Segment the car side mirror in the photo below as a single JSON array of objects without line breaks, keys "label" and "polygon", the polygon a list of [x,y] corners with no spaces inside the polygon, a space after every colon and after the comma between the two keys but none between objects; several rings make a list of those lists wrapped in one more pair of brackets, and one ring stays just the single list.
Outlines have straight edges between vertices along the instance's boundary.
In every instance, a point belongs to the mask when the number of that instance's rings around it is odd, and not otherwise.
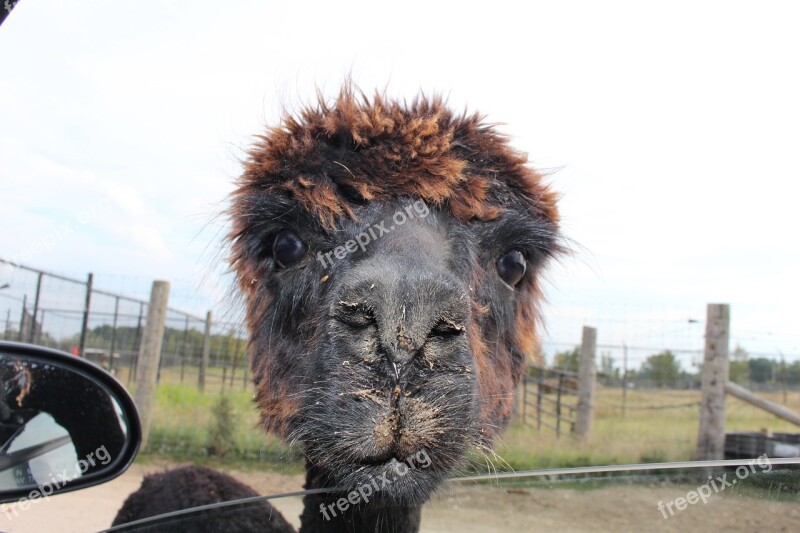
[{"label": "car side mirror", "polygon": [[141,438],[139,417],[131,397],[120,383],[100,367],[81,358],[47,348],[18,343],[0,342],[0,503],[45,497],[98,484],[114,478],[126,470],[136,456]]}]

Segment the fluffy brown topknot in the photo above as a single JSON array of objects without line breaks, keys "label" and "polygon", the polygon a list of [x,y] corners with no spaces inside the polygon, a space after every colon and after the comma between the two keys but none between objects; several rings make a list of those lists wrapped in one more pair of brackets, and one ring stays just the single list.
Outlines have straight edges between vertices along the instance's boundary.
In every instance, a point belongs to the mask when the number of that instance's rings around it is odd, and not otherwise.
[{"label": "fluffy brown topknot", "polygon": [[419,197],[427,202],[447,209],[459,220],[491,220],[499,216],[503,205],[511,199],[526,202],[532,214],[557,223],[556,195],[543,183],[541,175],[527,166],[527,155],[511,148],[506,137],[476,114],[454,114],[439,97],[418,97],[409,104],[389,99],[377,92],[371,99],[347,84],[331,105],[320,96],[316,105],[302,109],[297,116],[285,116],[280,124],[261,136],[250,151],[236,196],[245,196],[254,191],[287,193],[317,217],[324,227],[334,228],[336,218],[345,215],[353,218],[353,205],[380,199],[389,199],[405,195]]}]

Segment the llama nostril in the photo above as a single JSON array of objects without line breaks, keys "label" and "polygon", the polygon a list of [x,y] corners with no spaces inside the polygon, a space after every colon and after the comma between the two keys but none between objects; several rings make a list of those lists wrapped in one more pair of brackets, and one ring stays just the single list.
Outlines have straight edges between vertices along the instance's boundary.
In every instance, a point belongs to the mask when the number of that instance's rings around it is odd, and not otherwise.
[{"label": "llama nostril", "polygon": [[397,341],[398,339],[398,347],[403,350],[409,353],[413,353],[417,351],[417,347],[414,341],[404,333],[402,324],[398,328]]}]

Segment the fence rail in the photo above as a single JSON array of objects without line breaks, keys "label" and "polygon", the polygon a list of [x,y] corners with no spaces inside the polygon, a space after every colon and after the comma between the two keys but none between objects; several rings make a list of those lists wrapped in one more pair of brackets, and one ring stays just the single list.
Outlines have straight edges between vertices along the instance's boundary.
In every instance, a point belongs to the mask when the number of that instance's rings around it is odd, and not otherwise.
[{"label": "fence rail", "polygon": [[577,404],[577,378],[576,374],[566,371],[535,365],[530,365],[523,379],[521,390],[521,419],[523,423],[535,428],[540,431],[544,427],[553,431],[559,436],[564,432],[572,433],[575,427]]},{"label": "fence rail", "polygon": [[[724,393],[739,389],[729,383],[726,389],[719,386],[721,380],[702,377],[711,366],[702,362],[708,351],[690,346],[672,350],[643,343],[622,344],[597,343],[595,329],[583,327],[583,337],[575,342],[546,341],[550,348],[557,347],[550,365],[529,366],[522,382],[516,410],[523,424],[539,431],[553,431],[558,438],[565,433],[585,438],[589,435],[593,418],[618,417],[622,428],[626,421],[643,419],[649,410],[662,418],[682,416],[689,410],[701,412],[701,383],[716,384],[710,393],[722,409]],[[150,303],[146,300],[96,287],[93,274],[80,278],[48,272],[0,259],[0,320],[5,317],[5,324],[0,326],[0,338],[39,344],[71,352],[100,364],[129,386],[135,384]],[[250,385],[246,355],[246,334],[240,323],[213,319],[212,313],[194,314],[167,306],[156,377],[158,382],[196,387],[200,392],[247,389]],[[747,360],[736,360],[727,342],[719,355],[724,361],[723,367],[732,369],[722,382],[735,381],[754,392],[781,391],[783,405],[800,384],[800,356],[789,355],[767,361],[760,352],[749,368]],[[704,454],[718,456],[722,451],[720,415],[712,412],[705,417],[712,422],[701,445]],[[596,398],[592,391],[596,382],[600,392]]]}]

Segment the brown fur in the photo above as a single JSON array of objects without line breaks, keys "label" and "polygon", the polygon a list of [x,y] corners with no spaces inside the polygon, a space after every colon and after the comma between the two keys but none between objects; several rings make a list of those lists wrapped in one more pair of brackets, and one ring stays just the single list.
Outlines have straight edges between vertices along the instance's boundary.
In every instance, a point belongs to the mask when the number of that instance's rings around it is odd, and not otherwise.
[{"label": "brown fur", "polygon": [[[558,219],[555,194],[543,184],[541,175],[526,165],[528,156],[511,148],[504,136],[482,121],[479,115],[454,115],[439,98],[418,98],[409,106],[376,94],[371,101],[347,86],[331,106],[320,99],[316,107],[302,110],[299,117],[286,116],[281,125],[270,129],[250,151],[237,195],[250,194],[255,187],[262,195],[277,190],[287,191],[318,217],[322,224],[332,229],[338,216],[353,216],[351,202],[392,198],[403,195],[417,196],[434,205],[448,207],[454,216],[464,222],[473,219],[492,220],[502,211],[502,201],[490,194],[502,183],[527,199],[532,213],[555,223]],[[352,156],[345,161],[330,160],[326,155],[327,139],[335,138],[341,143],[353,145]]]},{"label": "brown fur", "polygon": [[[263,274],[258,263],[248,256],[241,238],[250,230],[249,214],[254,198],[288,194],[317,219],[323,228],[333,229],[340,217],[355,217],[355,207],[361,203],[404,196],[418,197],[449,212],[460,221],[492,220],[500,216],[507,202],[522,203],[532,216],[542,218],[556,231],[558,226],[556,196],[543,182],[542,176],[527,165],[527,156],[509,147],[508,139],[477,115],[457,115],[447,109],[440,98],[419,97],[408,105],[375,93],[371,100],[347,84],[332,105],[320,98],[316,106],[305,108],[296,116],[286,116],[279,125],[268,130],[253,147],[233,199],[231,240],[232,248],[231,262],[248,303],[247,322],[253,332],[270,304],[270,293],[258,283]],[[505,346],[488,348],[477,327],[470,327],[470,341],[475,358],[481,397],[484,403],[483,418],[488,434],[509,416],[514,389],[523,372],[524,361],[512,361]],[[265,428],[285,435],[291,415],[297,412],[297,386],[287,369],[272,368],[269,355],[255,362],[254,372]],[[536,353],[539,289],[535,281],[519,287],[513,341],[517,351],[531,358]],[[482,304],[473,293],[473,309],[480,309]],[[264,345],[254,347],[251,339],[251,350],[264,351]]]}]

